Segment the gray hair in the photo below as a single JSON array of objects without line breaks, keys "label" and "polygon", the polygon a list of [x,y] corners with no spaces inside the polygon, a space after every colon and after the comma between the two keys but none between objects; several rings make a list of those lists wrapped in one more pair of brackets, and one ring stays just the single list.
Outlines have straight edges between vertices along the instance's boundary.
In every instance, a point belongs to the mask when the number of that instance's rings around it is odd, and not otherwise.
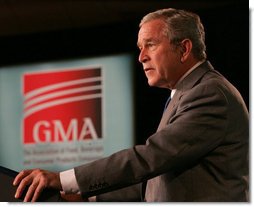
[{"label": "gray hair", "polygon": [[145,23],[157,19],[162,19],[165,24],[165,35],[167,35],[171,43],[177,46],[182,40],[187,39],[191,39],[193,47],[192,52],[194,56],[199,60],[203,60],[206,59],[205,33],[203,25],[198,15],[193,13],[182,10],[173,9],[172,7],[167,9],[163,9],[150,13],[143,17],[140,23],[139,28]]}]

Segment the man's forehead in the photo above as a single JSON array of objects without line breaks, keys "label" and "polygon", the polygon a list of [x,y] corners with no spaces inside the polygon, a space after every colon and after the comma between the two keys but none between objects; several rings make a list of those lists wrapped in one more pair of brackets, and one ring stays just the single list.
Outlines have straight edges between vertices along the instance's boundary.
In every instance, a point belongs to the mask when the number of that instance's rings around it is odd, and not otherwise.
[{"label": "man's forehead", "polygon": [[141,27],[139,32],[138,35],[138,43],[139,45],[142,41],[144,43],[158,40],[163,38],[164,36],[165,38],[165,34],[164,31],[162,27],[157,27],[159,26],[154,25],[154,27],[145,27],[145,24],[143,28]]},{"label": "man's forehead", "polygon": [[156,19],[154,20],[153,20],[146,22],[141,26],[139,31],[142,32],[142,31],[153,30],[158,30],[162,29],[165,25],[163,21],[160,19]]},{"label": "man's forehead", "polygon": [[149,36],[151,34],[157,34],[155,33],[159,34],[165,29],[165,25],[163,21],[159,19],[155,19],[157,20],[153,20],[145,23],[140,27],[138,34],[140,36]]}]

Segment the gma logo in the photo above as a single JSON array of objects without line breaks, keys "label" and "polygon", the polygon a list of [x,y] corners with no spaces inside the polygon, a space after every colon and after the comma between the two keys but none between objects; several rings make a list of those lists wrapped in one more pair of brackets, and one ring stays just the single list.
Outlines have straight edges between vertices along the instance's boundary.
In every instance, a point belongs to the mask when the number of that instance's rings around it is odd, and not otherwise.
[{"label": "gma logo", "polygon": [[33,129],[33,138],[35,143],[41,143],[58,142],[62,142],[79,141],[87,139],[94,140],[98,139],[98,135],[95,128],[91,118],[87,117],[83,118],[81,125],[80,123],[79,125],[78,119],[74,118],[70,120],[68,125],[65,128],[61,120],[53,120],[51,121],[41,120],[35,123]]}]

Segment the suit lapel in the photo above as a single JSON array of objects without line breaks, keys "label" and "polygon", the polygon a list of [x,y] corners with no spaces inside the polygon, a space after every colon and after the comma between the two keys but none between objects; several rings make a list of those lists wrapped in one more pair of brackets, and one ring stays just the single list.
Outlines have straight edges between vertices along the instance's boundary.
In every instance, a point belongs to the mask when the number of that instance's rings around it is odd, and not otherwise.
[{"label": "suit lapel", "polygon": [[158,131],[165,127],[169,119],[169,117],[170,117],[174,114],[175,110],[174,110],[177,104],[181,97],[181,91],[176,91],[176,92],[173,97],[169,104],[168,105],[164,113],[163,114],[163,115],[157,130]]},{"label": "suit lapel", "polygon": [[186,91],[190,89],[203,77],[205,73],[213,69],[213,68],[209,62],[207,61],[206,61],[193,71],[186,77],[184,79],[177,87],[176,90],[176,92],[173,97],[168,106],[163,114],[163,115],[157,130],[158,131],[164,128],[167,124],[170,118],[171,117],[175,114],[177,107],[178,104],[180,100]]}]

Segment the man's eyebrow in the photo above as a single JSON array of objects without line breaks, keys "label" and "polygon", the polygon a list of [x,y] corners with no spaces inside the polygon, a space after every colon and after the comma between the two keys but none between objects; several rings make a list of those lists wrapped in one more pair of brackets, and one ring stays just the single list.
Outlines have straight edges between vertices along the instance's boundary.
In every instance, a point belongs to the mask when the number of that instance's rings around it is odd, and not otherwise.
[{"label": "man's eyebrow", "polygon": [[[149,39],[145,39],[142,41],[146,44],[150,42],[157,42],[159,41],[153,38],[147,38]],[[137,46],[140,47],[141,45],[141,43],[137,42]]]}]

